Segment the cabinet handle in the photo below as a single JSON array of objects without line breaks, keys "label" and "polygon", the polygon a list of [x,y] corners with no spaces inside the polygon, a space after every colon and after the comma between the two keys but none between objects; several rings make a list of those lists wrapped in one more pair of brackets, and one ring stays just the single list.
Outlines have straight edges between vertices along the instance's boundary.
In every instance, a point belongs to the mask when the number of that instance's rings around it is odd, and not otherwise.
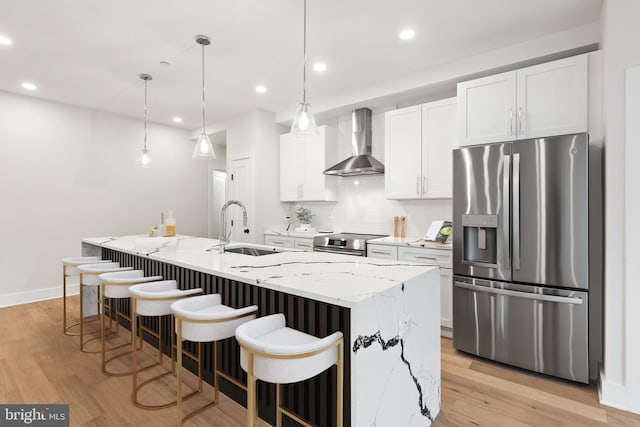
[{"label": "cabinet handle", "polygon": [[438,259],[434,257],[421,256],[417,256],[416,254],[415,258],[418,259],[424,259],[436,261]]},{"label": "cabinet handle", "polygon": [[272,240],[272,244],[280,245],[284,245],[285,243],[281,241]]},{"label": "cabinet handle", "polygon": [[520,106],[518,109],[518,133],[520,134],[524,134],[523,127],[523,116],[522,109]]},{"label": "cabinet handle", "polygon": [[513,125],[514,114],[513,113],[513,109],[510,108],[509,111],[509,121],[510,135],[512,135],[514,134]]},{"label": "cabinet handle", "polygon": [[391,255],[390,251],[373,250],[369,251],[374,254],[387,255]]},{"label": "cabinet handle", "polygon": [[304,186],[302,183],[300,186],[301,192],[301,196],[299,197],[303,198],[304,196]]},{"label": "cabinet handle", "polygon": [[416,183],[416,194],[419,195],[420,195],[420,178],[418,175]]},{"label": "cabinet handle", "polygon": [[425,189],[426,181],[426,177],[423,177],[422,184],[422,195],[424,196],[426,193]]}]

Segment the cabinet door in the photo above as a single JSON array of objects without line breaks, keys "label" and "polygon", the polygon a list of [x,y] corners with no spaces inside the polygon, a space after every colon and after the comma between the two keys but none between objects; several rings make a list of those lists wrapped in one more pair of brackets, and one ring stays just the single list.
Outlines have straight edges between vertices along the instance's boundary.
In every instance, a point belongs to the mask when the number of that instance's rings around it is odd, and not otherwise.
[{"label": "cabinet door", "polygon": [[457,103],[456,98],[451,98],[422,105],[422,178],[421,189],[423,198],[452,198],[452,178],[453,174],[452,165],[453,161],[452,150],[457,147]]},{"label": "cabinet door", "polygon": [[301,176],[303,177],[301,193],[301,200],[310,201],[314,201],[325,200],[325,176],[323,172],[325,169],[325,127],[320,126],[317,135],[307,135],[305,139],[304,165]]},{"label": "cabinet door", "polygon": [[588,106],[587,102],[588,86],[588,60],[587,55],[581,55],[517,70],[517,112],[518,124],[517,129],[518,139],[532,138],[586,132],[588,131]]},{"label": "cabinet door", "polygon": [[313,249],[313,243],[314,239],[312,238],[300,238],[296,237],[295,239],[294,237],[294,246],[296,249],[300,249],[308,251],[312,251]]},{"label": "cabinet door", "polygon": [[421,196],[421,105],[387,112],[385,116],[385,191],[387,199],[415,199]]},{"label": "cabinet door", "polygon": [[470,81],[459,83],[457,87],[458,109],[458,140],[460,146],[509,141],[515,139],[516,89],[516,72],[512,71]]},{"label": "cabinet door", "polygon": [[453,297],[452,293],[453,289],[452,277],[452,273],[450,269],[444,269],[440,268],[440,297],[441,325],[442,327],[451,328],[453,327],[453,308],[452,303]]},{"label": "cabinet door", "polygon": [[281,236],[265,235],[265,245],[270,246],[282,247],[287,248],[294,248],[294,238],[286,236]]},{"label": "cabinet door", "polygon": [[381,245],[371,244],[367,244],[367,257],[384,259],[397,260],[397,246]]},{"label": "cabinet door", "polygon": [[301,189],[304,172],[304,165],[303,161],[304,155],[304,141],[299,137],[293,136],[289,134],[282,134],[280,137],[280,201],[298,201],[301,197]]}]

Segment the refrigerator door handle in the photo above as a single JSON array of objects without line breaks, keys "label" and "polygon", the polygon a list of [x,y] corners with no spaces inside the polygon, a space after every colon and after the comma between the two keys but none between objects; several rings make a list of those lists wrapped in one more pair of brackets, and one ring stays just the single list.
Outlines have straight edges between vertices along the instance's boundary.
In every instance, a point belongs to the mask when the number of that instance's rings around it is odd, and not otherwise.
[{"label": "refrigerator door handle", "polygon": [[521,246],[520,237],[520,154],[516,152],[513,156],[513,207],[512,205],[513,213],[513,270],[520,270],[520,250]]},{"label": "refrigerator door handle", "polygon": [[480,286],[473,285],[462,282],[455,281],[454,286],[480,292],[516,297],[535,300],[579,305],[583,304],[583,299],[579,297],[565,297],[549,295],[537,294],[525,292]]},{"label": "refrigerator door handle", "polygon": [[510,218],[509,195],[509,189],[511,165],[511,156],[505,154],[503,164],[503,193],[502,191],[503,199],[502,203],[503,209],[503,244],[504,266],[505,269],[510,269],[510,243],[509,239],[510,231]]}]

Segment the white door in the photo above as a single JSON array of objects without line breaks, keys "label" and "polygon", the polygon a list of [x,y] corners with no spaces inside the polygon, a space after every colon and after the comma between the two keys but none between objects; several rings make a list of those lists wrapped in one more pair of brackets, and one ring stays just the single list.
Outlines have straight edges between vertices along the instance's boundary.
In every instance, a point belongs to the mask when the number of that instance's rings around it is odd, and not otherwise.
[{"label": "white door", "polygon": [[301,137],[283,133],[280,137],[280,201],[298,201],[301,197],[302,183],[304,175],[304,141]]},{"label": "white door", "polygon": [[422,145],[421,126],[421,105],[390,111],[385,114],[385,191],[387,199],[415,199],[420,197],[422,181],[421,172],[421,149]]},{"label": "white door", "polygon": [[457,87],[458,107],[458,140],[460,146],[515,140],[516,90],[516,72],[512,71],[470,81],[459,83]]},{"label": "white door", "polygon": [[227,210],[227,235],[231,230],[231,236],[230,238],[232,242],[253,242],[256,234],[255,225],[255,172],[254,157],[252,153],[231,158],[229,162],[228,181],[228,200],[239,200],[246,208],[248,216],[248,227],[250,232],[246,235],[243,231],[243,224],[242,209],[238,206],[230,206]]},{"label": "white door", "polygon": [[517,71],[517,97],[518,139],[533,138],[584,132],[588,132],[588,60],[587,55],[581,55],[530,67]]},{"label": "white door", "polygon": [[457,98],[451,98],[422,105],[422,198],[452,198],[452,177],[453,173],[452,166],[453,161],[452,150],[457,147]]},{"label": "white door", "polygon": [[209,238],[218,239],[220,231],[220,214],[222,207],[226,201],[227,195],[227,190],[226,186],[227,178],[227,174],[225,171],[213,170],[212,173],[211,208],[209,213],[210,227]]}]

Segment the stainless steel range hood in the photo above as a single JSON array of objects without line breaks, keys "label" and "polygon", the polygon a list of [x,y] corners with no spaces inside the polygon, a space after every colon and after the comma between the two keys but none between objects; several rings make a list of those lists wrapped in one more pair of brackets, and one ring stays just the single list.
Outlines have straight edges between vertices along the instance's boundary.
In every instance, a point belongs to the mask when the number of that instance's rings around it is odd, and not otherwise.
[{"label": "stainless steel range hood", "polygon": [[322,172],[327,175],[349,176],[375,174],[384,173],[384,165],[371,155],[372,151],[371,119],[372,113],[370,109],[365,108],[361,108],[352,111],[352,124],[353,128],[352,141],[352,147],[353,155],[328,169]]}]

